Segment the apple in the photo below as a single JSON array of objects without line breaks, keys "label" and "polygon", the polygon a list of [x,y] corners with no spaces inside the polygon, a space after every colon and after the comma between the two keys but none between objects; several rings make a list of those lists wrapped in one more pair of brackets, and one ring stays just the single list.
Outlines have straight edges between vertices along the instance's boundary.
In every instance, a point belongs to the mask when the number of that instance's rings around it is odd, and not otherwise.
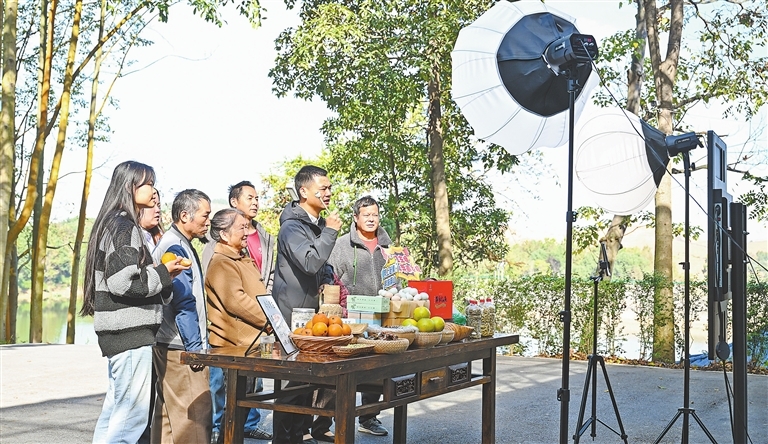
[{"label": "apple", "polygon": [[424,318],[430,318],[431,314],[428,308],[420,306],[413,310],[413,320],[414,318],[417,322],[418,321]]},{"label": "apple", "polygon": [[434,332],[435,330],[435,326],[433,321],[429,318],[424,317],[426,318],[419,319],[417,322],[417,326],[420,332]]},{"label": "apple", "polygon": [[433,331],[441,331],[443,330],[445,326],[445,322],[443,318],[439,316],[430,317],[433,322],[435,327]]}]

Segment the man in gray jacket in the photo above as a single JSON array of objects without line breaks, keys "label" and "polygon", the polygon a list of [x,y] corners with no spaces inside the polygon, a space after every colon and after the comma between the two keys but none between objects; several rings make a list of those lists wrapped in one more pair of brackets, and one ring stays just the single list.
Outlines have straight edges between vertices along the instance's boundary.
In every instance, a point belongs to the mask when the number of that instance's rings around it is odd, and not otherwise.
[{"label": "man in gray jacket", "polygon": [[170,304],[164,307],[163,321],[156,336],[156,344],[153,350],[153,363],[158,377],[156,398],[151,429],[151,443],[190,443],[209,444],[211,427],[211,399],[209,389],[209,371],[202,365],[183,365],[180,359],[182,352],[207,348],[207,321],[203,274],[197,254],[191,243],[193,239],[204,240],[210,224],[210,200],[206,194],[198,190],[188,189],[179,193],[174,200],[172,207],[173,224],[158,243],[153,253],[156,263],[160,263],[163,255],[166,251],[190,260],[191,267],[173,279],[173,296]]},{"label": "man in gray jacket", "polygon": [[[381,271],[385,263],[381,249],[390,247],[392,242],[388,234],[380,225],[380,213],[377,201],[370,196],[364,196],[356,201],[353,206],[353,215],[354,219],[349,232],[338,239],[328,262],[333,268],[335,273],[351,294],[357,295],[376,296],[382,287]],[[389,433],[374,414],[360,416],[358,431],[383,437]],[[362,404],[371,404],[379,401],[379,393],[361,393]],[[318,428],[330,427],[330,421],[320,416],[315,422],[313,429]]]},{"label": "man in gray jacket", "polygon": [[[333,272],[327,261],[333,249],[341,224],[337,211],[331,212],[325,219],[319,216],[322,210],[327,209],[332,194],[330,181],[325,170],[315,166],[308,165],[301,168],[295,177],[295,188],[299,196],[299,201],[294,201],[288,204],[280,216],[280,229],[278,234],[277,263],[272,294],[286,322],[290,322],[293,308],[308,308],[319,309],[318,294],[321,285],[333,283]],[[317,443],[312,437],[307,435],[312,422],[312,416],[280,412],[275,411],[273,415],[273,444]],[[277,401],[283,403],[310,406],[312,401],[312,393],[281,398]]]}]

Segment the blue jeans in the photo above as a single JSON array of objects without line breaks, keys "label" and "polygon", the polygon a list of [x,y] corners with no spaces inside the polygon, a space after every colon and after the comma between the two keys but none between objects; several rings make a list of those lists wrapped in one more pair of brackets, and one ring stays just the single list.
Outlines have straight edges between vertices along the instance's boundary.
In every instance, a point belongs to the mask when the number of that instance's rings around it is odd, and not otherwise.
[{"label": "blue jeans", "polygon": [[93,443],[123,443],[134,444],[138,441],[148,424],[150,404],[152,367],[152,348],[150,344],[139,348],[125,351],[109,358],[108,363],[108,372],[109,384],[102,410],[97,422],[93,438]]},{"label": "blue jeans", "polygon": [[[226,393],[225,386],[225,376],[224,372],[220,367],[209,367],[210,373],[210,388],[213,406],[213,425],[212,430],[216,432],[220,432],[223,415],[225,408],[225,397]],[[259,409],[253,408],[249,410],[244,427],[244,431],[248,432],[256,429],[260,421],[261,417]]]}]

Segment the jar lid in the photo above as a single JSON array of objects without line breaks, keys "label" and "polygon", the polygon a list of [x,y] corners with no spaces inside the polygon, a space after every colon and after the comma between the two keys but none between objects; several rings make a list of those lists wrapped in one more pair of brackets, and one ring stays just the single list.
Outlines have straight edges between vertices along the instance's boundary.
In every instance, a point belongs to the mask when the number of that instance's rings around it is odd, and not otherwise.
[{"label": "jar lid", "polygon": [[312,308],[293,308],[292,312],[303,313],[313,313],[316,311]]}]

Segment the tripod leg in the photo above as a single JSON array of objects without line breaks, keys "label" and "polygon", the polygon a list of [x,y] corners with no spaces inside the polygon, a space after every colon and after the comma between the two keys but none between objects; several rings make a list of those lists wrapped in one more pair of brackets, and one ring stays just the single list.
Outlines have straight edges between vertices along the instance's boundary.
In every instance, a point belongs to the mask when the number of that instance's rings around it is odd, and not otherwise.
[{"label": "tripod leg", "polygon": [[691,415],[696,421],[702,429],[703,431],[713,444],[717,444],[715,439],[711,434],[697,415],[695,411],[696,410],[691,410]]},{"label": "tripod leg", "polygon": [[623,426],[616,400],[613,392],[607,372],[604,360],[601,355],[600,357],[598,357],[603,373],[605,381],[612,403],[616,416],[617,421],[621,432],[620,436],[625,444],[627,444],[627,436]]},{"label": "tripod leg", "polygon": [[681,415],[683,411],[683,409],[678,409],[677,413],[675,415],[665,428],[661,433],[654,443],[655,444],[656,444],[660,443],[663,438],[666,434],[671,428],[672,426]]},{"label": "tripod leg", "polygon": [[587,424],[584,424],[583,422],[587,399],[587,395],[589,392],[589,388],[592,372],[594,371],[593,364],[593,356],[590,356],[589,360],[588,365],[582,397],[577,424],[577,431],[573,438],[575,443],[578,444],[580,437],[585,430],[587,425],[592,421],[588,420]]}]

